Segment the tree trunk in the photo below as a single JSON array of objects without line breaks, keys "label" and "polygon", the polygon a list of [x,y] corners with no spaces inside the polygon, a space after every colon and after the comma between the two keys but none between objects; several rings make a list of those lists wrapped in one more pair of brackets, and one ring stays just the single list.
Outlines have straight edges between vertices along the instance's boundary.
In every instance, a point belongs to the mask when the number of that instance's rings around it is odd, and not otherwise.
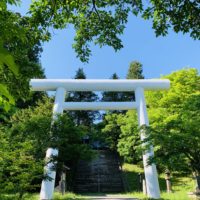
[{"label": "tree trunk", "polygon": [[200,176],[198,175],[195,176],[196,182],[196,193],[200,194]]},{"label": "tree trunk", "polygon": [[18,200],[22,200],[24,193],[22,190],[21,192],[19,192]]}]

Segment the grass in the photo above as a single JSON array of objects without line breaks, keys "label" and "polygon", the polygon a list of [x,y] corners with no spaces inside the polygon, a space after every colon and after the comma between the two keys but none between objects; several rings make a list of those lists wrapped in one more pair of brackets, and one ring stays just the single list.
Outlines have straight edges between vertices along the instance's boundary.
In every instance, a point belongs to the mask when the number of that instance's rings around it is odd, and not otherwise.
[{"label": "grass", "polygon": [[[86,199],[84,200],[88,199],[80,195],[77,195],[73,193],[68,193],[64,195],[62,195],[59,193],[55,193],[54,196],[54,198],[52,199],[57,200],[74,200],[74,199],[79,200]],[[39,200],[39,194],[25,194],[23,198],[23,200]],[[16,200],[16,195],[10,195],[4,194],[6,195],[0,195],[0,200]]]},{"label": "grass", "polygon": [[[194,180],[190,177],[180,176],[180,174],[173,174],[172,178],[171,179],[173,192],[171,193],[167,193],[166,190],[166,185],[164,173],[159,176],[159,181],[161,192],[161,199],[166,200],[188,200],[190,199],[187,194],[188,192],[193,191],[194,191],[195,185]],[[138,173],[142,173],[143,169],[135,165],[129,164],[124,164],[123,167],[123,172],[129,184],[129,191],[127,195],[142,199],[148,199],[143,193],[138,191],[139,189],[137,182],[138,182]]]},{"label": "grass", "polygon": [[[178,174],[173,174],[173,176],[171,180],[172,182],[172,188],[173,192],[171,193],[167,193],[166,190],[166,183],[164,178],[164,174],[159,175],[159,181],[161,192],[161,199],[164,200],[188,200],[190,199],[187,194],[189,192],[194,190],[195,186],[194,180],[190,177],[188,177]],[[128,164],[124,164],[123,167],[123,174],[126,179],[129,186],[129,191],[118,195],[119,196],[132,197],[137,198],[143,200],[150,200],[142,193],[138,183],[138,174],[143,172],[143,169],[139,167],[136,165]],[[73,193],[68,193],[63,196],[59,193],[55,193],[54,196],[54,200],[75,200],[73,199],[80,200],[86,200],[90,199],[90,195],[77,195]],[[38,200],[39,198],[39,194],[25,194],[23,200]],[[16,200],[15,195],[1,195],[0,193],[0,200]],[[116,195],[108,194],[93,194],[93,196],[98,195],[114,196]]]}]

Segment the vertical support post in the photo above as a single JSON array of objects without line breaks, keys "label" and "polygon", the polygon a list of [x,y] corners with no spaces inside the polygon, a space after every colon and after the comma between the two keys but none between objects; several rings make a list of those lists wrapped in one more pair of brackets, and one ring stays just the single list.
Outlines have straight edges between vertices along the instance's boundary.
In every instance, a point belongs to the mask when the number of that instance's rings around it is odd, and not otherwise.
[{"label": "vertical support post", "polygon": [[[54,165],[54,163],[53,162],[49,162],[45,167],[45,173],[53,180],[43,180],[42,182],[40,194],[40,199],[43,200],[48,200],[52,199],[54,190],[56,174],[56,171],[53,171],[52,168]],[[63,88],[57,88],[56,93],[54,105],[53,110],[53,121],[55,121],[57,117],[57,114],[62,114],[63,112],[63,105],[65,98],[65,89]],[[58,149],[48,148],[46,154],[46,160],[48,161],[51,157],[56,156],[58,156]]]},{"label": "vertical support post", "polygon": [[[54,187],[55,183],[56,171],[52,171],[52,166],[53,168],[54,164],[53,162],[50,162],[46,164],[45,169],[45,174],[46,174],[53,180],[43,180],[42,182],[40,194],[40,199],[43,200],[47,200],[52,199],[53,195]],[[48,147],[46,154],[46,161],[50,160],[52,156],[56,156],[58,155],[58,151],[57,149],[49,148]]]},{"label": "vertical support post", "polygon": [[[160,190],[158,181],[158,177],[156,168],[155,164],[148,165],[147,163],[149,158],[153,156],[154,156],[153,148],[151,145],[150,149],[145,152],[143,156],[143,161],[145,177],[146,181],[147,193],[148,197],[156,199],[159,199],[160,197]],[[137,110],[138,114],[139,126],[140,126],[144,125],[149,126],[149,122],[147,112],[143,88],[139,88],[141,87],[137,88],[136,87],[135,93],[136,101],[138,106]],[[144,132],[141,132],[141,140],[143,140],[147,137],[146,136]]]}]

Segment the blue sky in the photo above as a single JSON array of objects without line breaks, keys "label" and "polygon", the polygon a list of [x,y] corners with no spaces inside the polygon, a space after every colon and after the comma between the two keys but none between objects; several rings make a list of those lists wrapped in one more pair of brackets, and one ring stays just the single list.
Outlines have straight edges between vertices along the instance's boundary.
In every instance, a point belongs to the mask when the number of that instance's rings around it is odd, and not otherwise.
[{"label": "blue sky", "polygon": [[[200,72],[200,41],[196,41],[189,37],[189,35],[177,34],[172,31],[170,31],[168,35],[164,37],[160,37],[156,38],[150,21],[145,21],[139,18],[130,15],[127,26],[124,33],[121,37],[123,42],[124,48],[116,53],[111,47],[106,47],[100,48],[97,46],[91,45],[92,55],[88,64],[84,64],[80,62],[72,48],[74,34],[74,30],[70,27],[64,30],[54,30],[54,31],[51,41],[43,44],[43,52],[41,58],[42,67],[44,68],[47,78],[73,78],[76,70],[80,67],[83,68],[88,78],[109,78],[112,74],[116,72],[120,78],[125,78],[130,62],[136,60],[142,63],[144,74],[146,78],[158,78],[162,75],[168,74],[172,72],[183,68],[184,67],[196,67]],[[20,7],[11,7],[11,9],[21,13],[24,15],[28,10],[31,0],[22,0],[22,3]]]}]

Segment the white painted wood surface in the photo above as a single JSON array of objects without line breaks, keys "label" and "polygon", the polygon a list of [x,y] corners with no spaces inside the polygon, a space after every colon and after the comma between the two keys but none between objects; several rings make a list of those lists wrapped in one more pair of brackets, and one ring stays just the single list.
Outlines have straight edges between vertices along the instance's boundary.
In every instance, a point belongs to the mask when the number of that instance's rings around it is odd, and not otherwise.
[{"label": "white painted wood surface", "polygon": [[[55,185],[56,171],[52,170],[53,165],[54,167],[54,162],[50,162],[46,164],[44,172],[52,179],[51,181],[47,180],[43,180],[42,182],[40,194],[40,199],[43,200],[48,200],[52,199]],[[56,95],[53,110],[53,121],[56,120],[57,116],[57,114],[62,114],[63,112],[63,103],[65,99],[65,89],[61,88],[57,88],[56,93]],[[46,154],[46,158],[44,159],[48,162],[49,159],[54,156],[58,156],[58,149],[48,148]]]},{"label": "white painted wood surface", "polygon": [[137,107],[137,103],[135,102],[64,102],[63,107],[64,110],[129,110],[136,109]]},{"label": "white painted wood surface", "polygon": [[169,80],[165,79],[147,79],[133,80],[121,79],[117,80],[99,79],[31,79],[30,84],[31,89],[34,91],[54,91],[59,87],[65,88],[67,92],[68,91],[134,91],[137,87],[141,87],[145,89],[146,90],[153,90],[168,89],[170,85],[170,84]]},{"label": "white painted wood surface", "polygon": [[[155,164],[148,165],[148,159],[153,156],[154,156],[153,147],[152,145],[148,151],[144,152],[143,157],[143,163],[145,176],[147,192],[148,197],[156,199],[159,199],[160,197],[160,190],[158,181],[158,177],[156,168]],[[144,94],[144,89],[142,88],[137,88],[135,92],[136,101],[138,105],[137,111],[138,113],[138,118],[139,126],[140,126],[144,125],[149,126],[149,122],[147,112]],[[146,137],[146,135],[144,131],[141,131],[141,140],[144,140]]]}]

